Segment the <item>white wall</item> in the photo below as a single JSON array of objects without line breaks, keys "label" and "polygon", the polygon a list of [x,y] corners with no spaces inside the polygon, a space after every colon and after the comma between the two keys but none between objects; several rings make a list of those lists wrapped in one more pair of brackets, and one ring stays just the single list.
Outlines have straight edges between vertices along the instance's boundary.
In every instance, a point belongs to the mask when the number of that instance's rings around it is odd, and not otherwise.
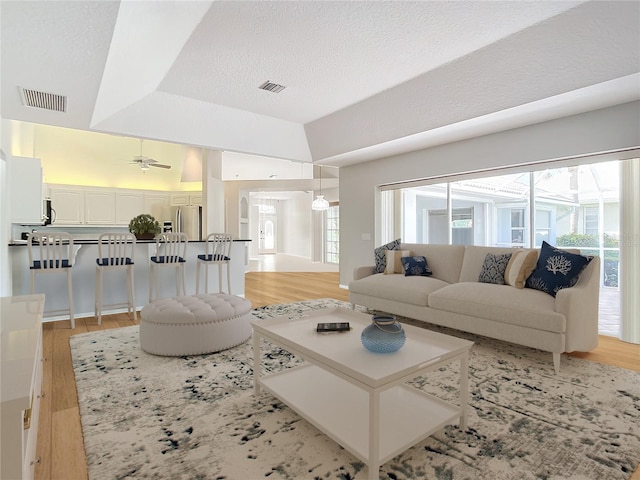
[{"label": "white wall", "polygon": [[10,145],[10,133],[11,127],[9,122],[0,118],[0,296],[9,296],[12,294],[11,277],[11,270],[10,266],[8,244],[11,233],[11,227],[9,209],[9,199],[6,193],[8,191],[7,180],[7,164],[6,157],[11,154]]},{"label": "white wall", "polygon": [[[449,175],[453,174],[534,163],[625,148],[640,148],[640,102],[632,102],[612,107],[520,128],[435,147],[406,154],[341,168],[340,177],[340,284],[346,285],[352,280],[354,267],[373,264],[373,249],[380,244],[376,215],[380,198],[377,187],[384,184]],[[371,240],[363,240],[367,234]]]},{"label": "white wall", "polygon": [[282,241],[283,248],[280,252],[303,257],[311,258],[311,236],[313,227],[311,206],[312,198],[311,194],[300,193],[294,196],[290,199],[279,203],[283,204],[281,210],[284,218],[283,227],[279,233]]},{"label": "white wall", "polygon": [[[11,295],[10,273],[8,251],[8,244],[10,236],[10,222],[8,208],[8,203],[4,197],[0,203],[0,297],[9,296]],[[7,164],[4,151],[0,147],[0,191],[7,192],[6,180]],[[0,136],[2,134],[0,126]]]}]

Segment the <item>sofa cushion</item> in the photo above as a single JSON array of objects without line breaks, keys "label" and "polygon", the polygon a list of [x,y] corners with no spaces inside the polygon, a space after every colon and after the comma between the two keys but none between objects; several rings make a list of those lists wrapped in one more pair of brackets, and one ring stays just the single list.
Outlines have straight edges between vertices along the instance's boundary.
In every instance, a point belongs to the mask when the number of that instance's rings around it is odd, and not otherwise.
[{"label": "sofa cushion", "polygon": [[450,284],[432,277],[422,276],[407,276],[396,274],[391,275],[375,274],[350,283],[349,288],[349,292],[385,299],[391,299],[398,302],[421,306],[427,306],[427,298],[431,293]]},{"label": "sofa cushion", "polygon": [[375,273],[384,273],[386,266],[386,250],[396,250],[400,248],[400,238],[381,246],[374,249],[375,265]]},{"label": "sofa cushion", "polygon": [[386,250],[386,266],[384,272],[386,274],[393,274],[404,273],[403,265],[401,261],[401,257],[408,256],[412,253],[408,250]]},{"label": "sofa cushion", "polygon": [[529,289],[514,289],[507,285],[498,285],[474,282],[463,282],[447,286],[430,294],[428,300],[428,306],[437,309],[470,316],[476,317],[553,332],[564,332],[566,321],[564,315],[554,311],[555,299],[545,293]]},{"label": "sofa cushion", "polygon": [[403,270],[405,276],[432,276],[432,272],[428,265],[426,257],[422,256],[405,256],[401,258]]},{"label": "sofa cushion", "polygon": [[592,257],[587,257],[554,247],[543,240],[536,268],[532,274],[527,278],[525,286],[528,288],[540,290],[554,297],[560,289],[572,287],[577,281],[580,274],[591,260]]},{"label": "sofa cushion", "polygon": [[412,256],[425,256],[428,260],[429,267],[433,273],[432,277],[448,283],[454,283],[458,281],[460,274],[460,269],[463,261],[465,250],[465,245],[424,244],[402,243],[400,248],[412,251]]},{"label": "sofa cushion", "polygon": [[478,282],[505,285],[505,280],[504,276],[507,266],[512,255],[511,253],[503,254],[497,254],[488,253],[485,258],[483,265],[478,278]]},{"label": "sofa cushion", "polygon": [[533,251],[517,251],[513,253],[506,269],[504,277],[505,281],[505,284],[518,288],[523,288],[526,280],[536,267],[538,252],[531,250]]}]

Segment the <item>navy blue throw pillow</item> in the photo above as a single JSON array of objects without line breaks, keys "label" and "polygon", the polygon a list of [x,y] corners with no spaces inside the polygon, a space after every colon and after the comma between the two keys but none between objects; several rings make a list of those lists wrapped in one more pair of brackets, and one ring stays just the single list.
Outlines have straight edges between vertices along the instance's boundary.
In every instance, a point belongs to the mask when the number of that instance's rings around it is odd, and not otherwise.
[{"label": "navy blue throw pillow", "polygon": [[558,249],[543,241],[536,268],[532,274],[527,278],[525,287],[540,290],[555,297],[560,289],[572,287],[578,280],[580,274],[588,264],[592,258]]},{"label": "navy blue throw pillow", "polygon": [[401,260],[403,267],[405,276],[431,276],[432,272],[428,265],[426,257],[422,256],[414,256],[410,257],[402,257]]},{"label": "navy blue throw pillow", "polygon": [[374,249],[375,265],[375,273],[384,273],[386,266],[386,250],[399,250],[401,241],[399,238],[387,244]]}]

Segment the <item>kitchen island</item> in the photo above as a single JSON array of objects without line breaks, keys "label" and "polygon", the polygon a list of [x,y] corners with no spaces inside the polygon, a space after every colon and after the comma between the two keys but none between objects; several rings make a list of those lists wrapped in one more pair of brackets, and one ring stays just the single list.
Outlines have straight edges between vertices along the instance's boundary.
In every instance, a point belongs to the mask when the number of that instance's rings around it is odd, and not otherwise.
[{"label": "kitchen island", "polygon": [[[75,316],[79,318],[94,316],[96,258],[98,258],[98,241],[89,239],[74,239],[75,258],[73,263],[73,299]],[[136,242],[134,264],[135,305],[138,310],[148,303],[150,258],[155,252],[156,245],[155,240],[140,240]],[[69,316],[47,316],[46,312],[67,308],[67,283],[64,274],[43,275],[36,277],[36,293],[45,293],[45,321],[65,319]],[[11,265],[13,295],[30,295],[30,277],[27,242],[15,240],[8,246]],[[238,239],[232,242],[230,266],[231,294],[244,297],[244,276],[248,263],[247,240]],[[123,272],[113,271],[104,271],[103,314],[126,312],[126,308],[109,309],[108,305],[125,302],[127,297],[125,276]],[[186,276],[186,295],[195,294],[197,255],[205,253],[206,241],[189,241],[187,249]],[[160,298],[176,297],[175,269],[160,269]],[[218,280],[217,267],[209,267],[209,292],[218,292]],[[204,292],[204,269],[201,269],[200,293]],[[226,273],[223,269],[223,288],[226,288]]]}]

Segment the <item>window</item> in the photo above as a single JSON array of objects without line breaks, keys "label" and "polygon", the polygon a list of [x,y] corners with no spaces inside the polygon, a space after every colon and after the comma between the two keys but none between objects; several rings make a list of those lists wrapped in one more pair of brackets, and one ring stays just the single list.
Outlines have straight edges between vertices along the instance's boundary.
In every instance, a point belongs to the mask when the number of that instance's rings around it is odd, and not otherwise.
[{"label": "window", "polygon": [[551,236],[551,211],[546,210],[536,209],[535,220],[535,246],[541,246],[543,241],[545,241],[548,243],[552,243]]},{"label": "window", "polygon": [[598,236],[599,232],[599,211],[598,206],[586,206],[584,209],[584,226],[585,234],[594,235]]},{"label": "window", "polygon": [[[602,284],[601,295],[617,294],[618,284],[620,225],[619,173],[620,165],[618,161],[606,162],[505,174],[491,177],[468,178],[444,183],[439,179],[432,184],[416,185],[383,192],[389,197],[391,191],[401,191],[402,206],[386,212],[386,225],[394,225],[394,215],[401,211],[402,240],[406,242],[457,244],[537,248],[545,241],[557,247],[579,249],[583,254],[600,256],[602,263]],[[533,198],[535,205],[530,204]]]},{"label": "window", "polygon": [[511,209],[510,216],[510,242],[512,246],[525,246],[525,211],[522,207],[517,209]]},{"label": "window", "polygon": [[335,264],[339,264],[339,206],[335,205],[330,207],[327,211],[326,218],[326,222],[325,262]]}]

